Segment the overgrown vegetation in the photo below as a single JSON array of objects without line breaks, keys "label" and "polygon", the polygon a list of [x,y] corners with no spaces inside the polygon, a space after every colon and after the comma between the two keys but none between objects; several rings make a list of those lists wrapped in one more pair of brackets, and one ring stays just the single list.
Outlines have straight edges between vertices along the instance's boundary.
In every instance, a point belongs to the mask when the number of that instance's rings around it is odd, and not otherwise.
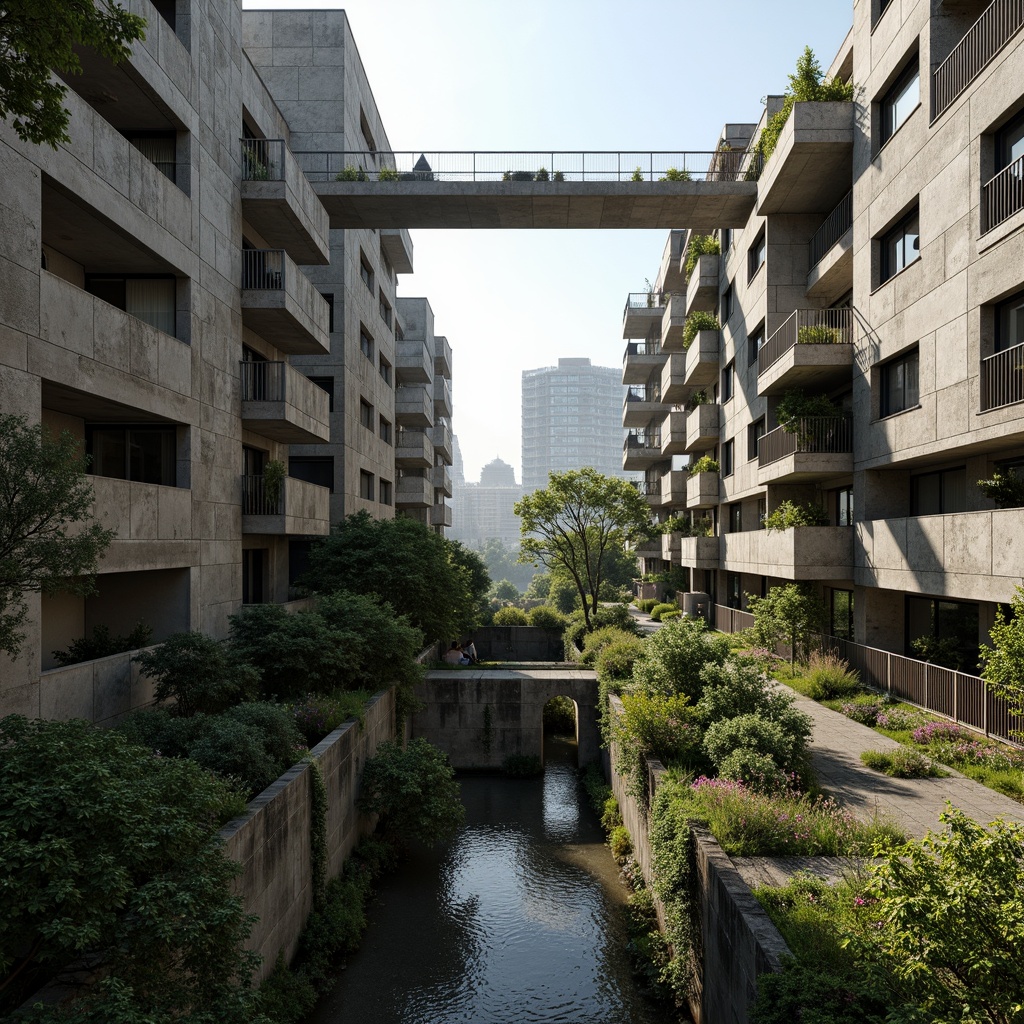
[{"label": "overgrown vegetation", "polygon": [[711,473],[718,473],[720,470],[720,465],[717,460],[707,455],[703,455],[691,464],[688,468],[691,476],[706,472]]},{"label": "overgrown vegetation", "polygon": [[998,469],[993,472],[991,477],[977,481],[977,485],[980,491],[1001,509],[1024,507],[1024,477],[1014,472],[1003,473]]},{"label": "overgrown vegetation", "polygon": [[688,349],[700,331],[720,331],[720,325],[716,316],[712,313],[699,310],[695,310],[688,315],[683,323],[682,342],[684,349]]},{"label": "overgrown vegetation", "polygon": [[688,278],[696,267],[701,255],[717,255],[721,252],[719,239],[713,234],[705,235],[693,234],[689,239],[685,255],[685,273]]},{"label": "overgrown vegetation", "polygon": [[774,651],[778,645],[783,644],[789,648],[791,665],[807,652],[813,634],[819,632],[826,615],[825,607],[808,584],[791,583],[770,588],[765,597],[761,598],[747,594],[748,608],[754,616],[753,634],[758,644],[769,651]]},{"label": "overgrown vegetation", "polygon": [[66,650],[53,650],[53,657],[61,665],[69,665],[110,656],[147,647],[152,637],[152,627],[141,621],[125,635],[113,635],[108,627],[100,625],[93,628],[91,635],[72,641]]},{"label": "overgrown vegetation", "polygon": [[830,521],[828,511],[814,502],[798,503],[787,499],[783,501],[764,518],[763,523],[765,530],[769,532],[780,531],[796,527],[813,526],[828,526]]}]

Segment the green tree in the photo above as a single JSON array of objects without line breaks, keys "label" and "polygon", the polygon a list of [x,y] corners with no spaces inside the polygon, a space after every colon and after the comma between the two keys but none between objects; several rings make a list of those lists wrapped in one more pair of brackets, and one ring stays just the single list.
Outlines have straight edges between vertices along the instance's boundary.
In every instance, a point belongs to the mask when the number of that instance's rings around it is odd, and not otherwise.
[{"label": "green tree", "polygon": [[500,538],[488,538],[477,549],[486,566],[488,572],[492,580],[506,579],[513,583],[520,592],[525,592],[536,573],[535,567],[518,562],[518,547],[506,545]]},{"label": "green tree", "polygon": [[[20,631],[27,617],[26,592],[64,591],[83,596],[94,592],[96,565],[116,534],[103,528],[92,516],[93,491],[85,475],[85,464],[79,442],[67,430],[55,437],[40,424],[30,425],[22,416],[0,415],[0,649],[16,657],[26,636]],[[7,13],[0,11],[0,33]],[[0,77],[4,74],[5,61],[0,61]]]},{"label": "green tree", "polygon": [[570,576],[580,597],[588,630],[592,615],[597,611],[601,586],[612,552],[622,549],[626,541],[645,534],[649,530],[650,512],[645,500],[629,482],[601,474],[589,467],[550,475],[548,487],[526,496],[513,507],[520,517],[522,536],[520,560],[543,564],[549,571],[559,567]]},{"label": "green tree", "polygon": [[754,632],[760,645],[773,651],[779,643],[786,644],[790,650],[791,666],[800,652],[805,651],[813,633],[820,630],[826,616],[824,605],[806,584],[789,583],[783,586],[772,587],[763,599],[747,594],[749,609],[754,616]]},{"label": "green tree", "polygon": [[404,748],[393,742],[381,743],[364,768],[359,806],[365,813],[381,815],[381,828],[389,838],[401,844],[416,842],[431,844],[451,838],[464,821],[465,811],[461,801],[459,787],[445,754],[422,738],[416,738]]},{"label": "green tree", "polygon": [[1016,586],[1011,602],[1012,615],[1008,619],[1001,607],[997,607],[995,623],[990,631],[993,647],[981,645],[980,656],[984,664],[981,674],[992,692],[1006,701],[1012,713],[1024,716],[1024,588]]},{"label": "green tree", "polygon": [[63,75],[81,74],[83,68],[74,47],[86,46],[116,64],[131,54],[131,43],[144,37],[145,19],[129,13],[111,0],[6,0],[0,13],[0,119],[12,119],[13,127],[22,140],[37,144],[45,143],[55,148],[58,143],[70,141],[66,130],[71,116],[62,104],[68,87],[53,80],[51,70]]},{"label": "green tree", "polygon": [[465,632],[480,625],[486,614],[489,593],[492,585],[492,577],[483,559],[480,554],[456,540],[444,538],[449,554],[449,558],[454,567],[460,572],[464,588],[462,592],[462,606],[456,610],[464,623],[463,628],[458,632]]},{"label": "green tree", "polygon": [[503,579],[493,585],[493,595],[497,600],[504,601],[515,601],[519,599],[520,593],[514,584],[507,579]]},{"label": "green tree", "polygon": [[227,785],[188,760],[155,757],[150,750],[130,745],[119,732],[100,730],[84,722],[31,721],[11,715],[0,722],[0,912],[0,1015],[13,1010],[48,977],[85,956],[99,980],[69,1007],[45,1006],[29,1012],[28,1021],[74,1021],[78,1024],[223,1021],[239,1024],[253,1020],[248,982],[259,958],[242,948],[251,924],[230,886],[239,866],[225,857],[213,834],[232,795]]}]

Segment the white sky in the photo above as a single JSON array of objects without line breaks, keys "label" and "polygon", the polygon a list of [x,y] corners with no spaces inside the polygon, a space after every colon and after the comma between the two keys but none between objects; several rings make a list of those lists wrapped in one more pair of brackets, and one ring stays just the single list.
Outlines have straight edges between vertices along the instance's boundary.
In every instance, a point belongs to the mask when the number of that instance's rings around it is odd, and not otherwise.
[{"label": "white sky", "polygon": [[[246,8],[345,8],[392,147],[396,150],[709,150],[726,122],[757,122],[766,93],[781,93],[803,47],[809,44],[827,68],[846,34],[852,18],[851,0],[635,0],[628,5],[610,0],[320,0],[242,0]],[[556,364],[558,357],[587,356],[597,365],[622,366],[621,322],[626,296],[656,277],[667,231],[413,231],[415,274],[399,277],[399,295],[429,297],[439,333],[447,336],[453,348],[453,429],[460,441],[467,481],[478,480],[481,466],[498,456],[513,465],[521,481],[521,370]]]}]

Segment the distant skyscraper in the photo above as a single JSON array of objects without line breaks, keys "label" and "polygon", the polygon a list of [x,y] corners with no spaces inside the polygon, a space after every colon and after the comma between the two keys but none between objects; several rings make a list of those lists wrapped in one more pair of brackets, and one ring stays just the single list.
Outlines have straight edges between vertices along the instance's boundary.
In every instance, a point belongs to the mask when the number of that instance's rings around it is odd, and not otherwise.
[{"label": "distant skyscraper", "polygon": [[523,488],[528,493],[546,486],[550,471],[560,472],[591,466],[603,474],[627,478],[632,475],[622,471],[623,434],[622,421],[623,390],[621,368],[592,366],[589,358],[560,358],[557,366],[522,371],[522,444]]},{"label": "distant skyscraper", "polygon": [[520,521],[513,511],[513,506],[523,495],[524,489],[516,483],[513,467],[498,457],[482,468],[479,483],[464,483],[455,487],[453,498],[453,522],[450,536],[474,547],[491,538],[497,538],[507,545],[518,545],[520,541]]}]

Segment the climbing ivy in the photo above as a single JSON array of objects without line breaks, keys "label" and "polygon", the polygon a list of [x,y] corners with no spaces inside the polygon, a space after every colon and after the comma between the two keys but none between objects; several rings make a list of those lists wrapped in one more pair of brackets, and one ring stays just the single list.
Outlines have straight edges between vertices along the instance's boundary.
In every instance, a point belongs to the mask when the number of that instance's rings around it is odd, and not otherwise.
[{"label": "climbing ivy", "polygon": [[327,843],[326,815],[327,811],[327,795],[325,782],[319,762],[315,757],[308,757],[310,769],[310,848],[311,882],[314,910],[323,907],[326,891]]}]

